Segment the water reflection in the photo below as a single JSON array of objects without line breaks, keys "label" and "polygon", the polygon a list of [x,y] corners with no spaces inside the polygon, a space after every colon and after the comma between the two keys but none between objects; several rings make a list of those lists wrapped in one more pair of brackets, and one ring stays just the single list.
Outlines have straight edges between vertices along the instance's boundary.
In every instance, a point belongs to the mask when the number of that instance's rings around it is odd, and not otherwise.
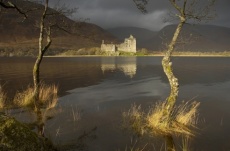
[{"label": "water reflection", "polygon": [[[59,102],[61,114],[57,115],[47,123],[47,130],[51,133],[50,135],[59,142],[69,142],[73,140],[77,140],[77,136],[81,135],[82,131],[87,130],[91,130],[94,126],[98,126],[98,139],[90,145],[89,150],[98,150],[102,151],[113,150],[120,148],[124,148],[130,140],[130,136],[126,136],[117,129],[116,124],[118,125],[122,111],[128,110],[133,102],[148,107],[156,102],[153,101],[164,100],[168,95],[169,89],[167,79],[164,74],[161,65],[161,58],[155,57],[74,57],[72,58],[45,58],[42,64],[42,77],[45,82],[59,84],[60,90],[59,96],[61,96]],[[202,129],[200,133],[192,143],[191,145],[194,150],[203,150],[214,151],[222,149],[229,150],[230,146],[229,140],[230,140],[229,130],[230,124],[230,112],[229,108],[230,104],[230,95],[229,91],[230,87],[230,58],[197,58],[182,58],[173,58],[174,68],[180,84],[180,96],[179,100],[189,100],[195,97],[201,102],[200,113],[201,121],[198,127]],[[11,91],[26,88],[32,81],[32,70],[34,59],[26,58],[0,58],[0,83],[5,85],[9,95]],[[80,122],[75,122],[73,116],[73,108],[70,106],[76,106],[82,110],[82,117]],[[159,142],[156,148],[160,150],[163,141],[154,140],[150,142]],[[59,130],[60,134],[58,138],[55,130]],[[179,143],[176,137],[175,144]]]},{"label": "water reflection", "polygon": [[117,69],[118,69],[124,73],[125,75],[131,77],[129,78],[133,78],[136,74],[137,68],[137,61],[136,57],[126,57],[122,59],[120,58],[114,57],[110,57],[108,58],[101,58],[101,69],[103,73],[106,71],[113,71]]},{"label": "water reflection", "polygon": [[136,64],[126,64],[124,65],[118,65],[118,68],[122,71],[123,71],[125,75],[131,77],[129,78],[133,78],[135,76],[136,72],[137,69]]}]

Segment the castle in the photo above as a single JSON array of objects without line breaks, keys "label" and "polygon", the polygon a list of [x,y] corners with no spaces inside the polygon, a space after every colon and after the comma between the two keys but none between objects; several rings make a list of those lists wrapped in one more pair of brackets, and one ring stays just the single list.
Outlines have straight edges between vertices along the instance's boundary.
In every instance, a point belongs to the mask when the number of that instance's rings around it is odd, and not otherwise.
[{"label": "castle", "polygon": [[136,38],[134,38],[131,34],[129,38],[125,38],[124,43],[118,44],[105,44],[103,39],[101,46],[101,51],[112,52],[120,51],[127,52],[131,52],[136,53]]},{"label": "castle", "polygon": [[[125,75],[126,76],[131,77],[129,78],[133,78],[136,74],[137,70],[137,58],[135,57],[122,58],[112,57],[108,59],[109,58],[103,57],[101,59],[101,69],[104,74],[107,71],[114,71],[118,69],[118,70],[122,71]],[[123,63],[120,63],[121,62]]]}]

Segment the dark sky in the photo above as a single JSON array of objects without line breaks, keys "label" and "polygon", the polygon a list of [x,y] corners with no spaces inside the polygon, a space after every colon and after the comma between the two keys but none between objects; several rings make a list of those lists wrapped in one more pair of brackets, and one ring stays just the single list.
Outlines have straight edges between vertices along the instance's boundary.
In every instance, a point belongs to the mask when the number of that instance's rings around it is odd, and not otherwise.
[{"label": "dark sky", "polygon": [[[90,18],[89,22],[96,24],[104,28],[110,28],[122,26],[132,26],[146,28],[152,30],[159,30],[166,25],[172,23],[169,21],[165,23],[165,19],[169,17],[169,12],[175,10],[171,6],[169,0],[150,0],[148,7],[148,13],[144,15],[138,10],[132,0],[64,0],[65,4],[70,7],[78,7],[78,13],[73,17],[78,18]],[[230,27],[230,0],[217,0],[216,7],[216,11],[217,17],[212,21],[207,24],[219,25],[223,26]],[[207,0],[199,0],[202,1],[209,1]]]}]

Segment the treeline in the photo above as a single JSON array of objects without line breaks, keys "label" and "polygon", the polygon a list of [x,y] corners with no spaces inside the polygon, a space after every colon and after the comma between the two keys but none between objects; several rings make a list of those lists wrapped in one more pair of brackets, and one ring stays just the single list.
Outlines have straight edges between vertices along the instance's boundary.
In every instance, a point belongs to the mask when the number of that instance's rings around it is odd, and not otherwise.
[{"label": "treeline", "polygon": [[128,55],[147,55],[149,54],[148,50],[144,48],[140,49],[135,53],[129,52],[123,52],[121,51],[113,53],[115,52],[109,52],[101,51],[101,48],[99,47],[92,47],[90,48],[82,48],[78,50],[68,50],[58,55],[68,56],[81,55],[96,55],[111,56]]},{"label": "treeline", "polygon": [[[7,47],[1,48],[0,46],[0,57],[36,57],[38,53],[37,48],[31,47],[16,48],[12,47]],[[61,48],[57,49],[59,48],[50,48],[49,52],[48,50],[46,54],[47,55],[56,55],[61,53],[65,51],[65,49]]]},{"label": "treeline", "polygon": [[[158,55],[162,56],[164,55],[164,51],[151,51],[145,48],[138,49],[136,53],[122,52],[118,52],[112,53],[114,52],[109,52],[101,51],[100,47],[91,47],[89,48],[82,48],[77,50],[71,49],[72,50],[67,50],[63,48],[51,48],[47,51],[46,55],[49,56],[75,56],[92,55],[111,56],[143,56],[147,55],[154,56],[158,56]],[[31,47],[15,48],[17,47],[7,47],[1,48],[0,46],[0,57],[36,57],[38,52],[37,53],[37,48]],[[230,51],[208,51],[204,52],[194,51],[174,51],[172,55],[181,56],[230,56]]]},{"label": "treeline", "polygon": [[[207,52],[203,51],[205,52],[193,51],[174,51],[172,54],[172,55],[177,56],[230,56],[230,51],[205,51]],[[154,55],[152,56],[156,55],[154,56],[158,55],[162,55],[162,56],[164,55],[164,51],[155,51],[149,54],[150,55]]]}]

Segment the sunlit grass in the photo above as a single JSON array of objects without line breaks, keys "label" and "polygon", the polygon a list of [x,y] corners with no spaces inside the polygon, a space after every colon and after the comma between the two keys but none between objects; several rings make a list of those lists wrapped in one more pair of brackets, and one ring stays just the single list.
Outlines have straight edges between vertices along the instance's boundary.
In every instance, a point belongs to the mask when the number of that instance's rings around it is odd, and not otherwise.
[{"label": "sunlit grass", "polygon": [[142,123],[144,123],[143,119],[144,121],[144,112],[141,111],[141,107],[140,105],[138,106],[135,104],[133,104],[129,110],[127,111],[129,112],[123,112],[122,117],[123,115],[123,126],[124,128],[128,128],[134,132],[138,135],[143,135],[145,130],[145,125]]},{"label": "sunlit grass", "polygon": [[164,112],[166,108],[166,104],[164,101],[163,103],[159,103],[155,105],[155,106],[149,113],[146,118],[147,119],[146,123],[148,128],[149,128],[150,132],[156,133],[169,134],[179,134],[194,135],[192,129],[190,128],[195,127],[197,120],[197,116],[198,108],[200,104],[199,102],[194,102],[190,104],[188,102],[186,103],[182,103],[181,105],[177,106],[176,105],[173,109],[168,120],[165,116]]},{"label": "sunlit grass", "polygon": [[181,147],[182,151],[190,151],[191,150],[190,147],[190,141],[189,137],[186,137],[182,138],[182,146]]},{"label": "sunlit grass", "polygon": [[57,92],[58,94],[58,87],[55,85],[49,85],[41,84],[40,88],[39,99],[40,102],[42,106],[48,109],[54,108],[56,106],[58,99]]},{"label": "sunlit grass", "polygon": [[[175,121],[180,124],[188,127],[190,126],[195,127],[195,126],[197,122],[198,106],[199,108],[200,103],[198,102],[192,102],[190,105],[189,102],[185,102],[187,103],[182,104],[176,108],[179,110],[175,113],[176,115],[176,119]],[[183,129],[182,130],[183,132]]]},{"label": "sunlit grass", "polygon": [[79,121],[81,118],[81,114],[78,108],[76,107],[77,108],[73,108],[72,104],[71,107],[71,109],[74,123],[75,121]]},{"label": "sunlit grass", "polygon": [[2,86],[0,84],[0,109],[2,109],[6,107],[6,101],[7,97],[5,92],[4,91]]},{"label": "sunlit grass", "polygon": [[29,86],[27,89],[21,92],[17,92],[15,95],[14,99],[13,100],[14,104],[19,107],[31,107],[31,109],[34,105],[33,98],[33,88]]},{"label": "sunlit grass", "polygon": [[140,106],[132,105],[128,112],[124,112],[123,115],[124,122],[126,127],[128,127],[134,132],[143,135],[145,132],[149,134],[161,134],[159,135],[177,134],[194,135],[193,128],[196,127],[197,119],[198,108],[200,104],[199,102],[185,103],[180,104],[182,105],[176,106],[174,107],[172,112],[170,114],[169,118],[165,115],[166,103],[164,102],[159,102],[161,103],[156,103],[155,106],[151,107],[149,113],[145,114],[145,113],[141,111],[141,107]]},{"label": "sunlit grass", "polygon": [[152,131],[150,132],[160,132],[162,131],[166,133],[169,133],[168,128],[169,126],[167,122],[162,122],[164,115],[164,111],[166,103],[156,103],[154,107],[150,109],[150,111],[146,117],[146,123],[147,127]]},{"label": "sunlit grass", "polygon": [[[40,85],[39,102],[40,106],[43,108],[50,109],[55,107],[57,103],[58,98],[57,94],[58,90],[57,86],[53,85],[47,85],[43,83]],[[21,107],[28,107],[33,108],[34,106],[34,98],[33,92],[34,94],[34,88],[30,86],[27,89],[21,92],[16,93],[16,94],[13,101],[16,106]]]}]

